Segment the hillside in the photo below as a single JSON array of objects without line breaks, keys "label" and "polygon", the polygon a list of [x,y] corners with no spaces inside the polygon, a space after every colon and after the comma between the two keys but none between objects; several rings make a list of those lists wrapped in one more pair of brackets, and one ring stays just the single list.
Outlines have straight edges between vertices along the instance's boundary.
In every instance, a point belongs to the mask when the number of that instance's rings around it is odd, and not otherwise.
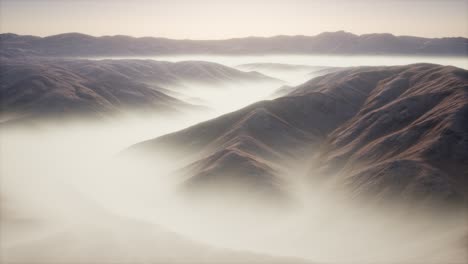
[{"label": "hillside", "polygon": [[428,198],[461,201],[467,198],[468,190],[468,108],[468,72],[457,68],[423,65],[418,65],[383,80],[370,92],[364,104],[356,115],[335,130],[327,139],[326,148],[321,157],[321,164],[325,164],[322,168],[325,172],[340,176],[356,195],[362,193],[372,193],[383,199],[393,196],[424,199]]},{"label": "hillside", "polygon": [[226,174],[218,168],[228,168],[229,174],[243,179],[250,178],[252,186],[276,186],[278,177],[284,181],[283,188],[288,182],[288,167],[303,159],[312,166],[310,176],[315,180],[334,179],[339,186],[344,186],[357,196],[372,194],[378,197],[393,197],[397,199],[431,199],[462,202],[468,194],[466,186],[468,152],[467,101],[468,72],[454,67],[425,64],[416,64],[407,66],[383,67],[363,67],[351,68],[315,78],[297,87],[289,95],[270,101],[262,101],[237,111],[174,133],[132,146],[132,151],[154,154],[160,151],[178,159],[185,159],[189,165],[184,171],[191,186],[195,180],[200,184],[223,181]]},{"label": "hillside", "polygon": [[182,101],[184,86],[196,83],[210,85],[216,87],[226,82],[265,81],[277,82],[278,80],[253,72],[244,72],[215,63],[192,61],[174,63],[145,60],[73,60],[31,59],[17,60],[3,59],[0,73],[0,91],[2,98],[2,113],[4,119],[19,118],[31,116],[40,117],[66,115],[103,116],[117,113],[128,110],[139,110],[172,113],[199,108]]}]

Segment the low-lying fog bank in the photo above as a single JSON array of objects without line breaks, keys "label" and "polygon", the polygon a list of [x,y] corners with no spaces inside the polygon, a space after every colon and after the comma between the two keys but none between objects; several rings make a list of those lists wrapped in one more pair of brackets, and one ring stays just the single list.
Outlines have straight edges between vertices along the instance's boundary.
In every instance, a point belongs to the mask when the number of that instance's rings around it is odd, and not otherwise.
[{"label": "low-lying fog bank", "polygon": [[431,63],[443,65],[450,65],[466,69],[468,69],[468,63],[465,57],[423,56],[407,56],[371,55],[348,55],[299,55],[295,54],[261,55],[241,55],[237,56],[223,55],[208,55],[184,55],[140,56],[116,57],[96,57],[87,59],[124,59],[128,58],[141,59],[148,59],[174,62],[192,60],[199,60],[217,62],[231,67],[235,67],[239,65],[254,63],[273,63],[299,65],[335,67],[368,66],[381,66],[404,65],[418,63]]},{"label": "low-lying fog bank", "polygon": [[[1,137],[2,251],[3,262],[16,261],[39,262],[80,260],[87,263],[99,260],[129,262],[146,261],[160,263],[194,260],[199,254],[191,243],[238,251],[248,251],[263,255],[295,257],[320,262],[352,263],[359,262],[436,263],[440,262],[465,263],[466,224],[462,214],[453,214],[444,211],[422,212],[405,208],[374,208],[341,199],[339,194],[324,187],[317,189],[303,178],[300,171],[290,171],[286,177],[297,179],[293,202],[287,207],[273,209],[266,207],[231,207],[223,203],[223,199],[205,206],[182,202],[178,196],[176,180],[167,177],[174,168],[171,163],[152,160],[151,165],[116,155],[125,147],[133,143],[187,126],[190,120],[122,120],[116,123],[51,126],[34,129],[2,131]],[[238,262],[247,263],[254,260],[241,254]],[[161,248],[178,254],[169,256]]]}]

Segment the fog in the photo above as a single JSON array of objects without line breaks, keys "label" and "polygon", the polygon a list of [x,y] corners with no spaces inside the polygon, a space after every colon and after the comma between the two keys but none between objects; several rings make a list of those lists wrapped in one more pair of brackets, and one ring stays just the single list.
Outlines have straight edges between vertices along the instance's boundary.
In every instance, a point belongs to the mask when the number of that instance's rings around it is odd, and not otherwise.
[{"label": "fog", "polygon": [[381,66],[404,65],[416,63],[431,63],[445,65],[451,65],[462,68],[468,69],[468,60],[464,57],[424,56],[404,56],[398,55],[394,56],[382,55],[351,55],[347,56],[339,55],[242,55],[238,56],[220,55],[162,55],[158,56],[143,57],[141,56],[119,57],[100,57],[92,59],[150,59],[174,62],[192,60],[200,60],[216,62],[233,67],[243,64],[254,63],[273,63],[316,66],[341,67],[360,66]]},{"label": "fog", "polygon": [[[174,92],[170,95],[176,98],[194,105],[202,106],[207,108],[208,112],[215,116],[234,111],[261,100],[272,99],[274,92],[284,84],[288,83],[281,80],[276,81],[261,81],[255,82],[237,81],[229,83],[219,84],[187,83],[183,83],[181,87],[170,87],[170,91]],[[297,82],[297,79],[293,80]]]},{"label": "fog", "polygon": [[[284,172],[281,178],[290,179],[287,189],[291,195],[290,204],[278,206],[274,201],[253,201],[247,196],[228,202],[222,194],[195,203],[181,197],[177,187],[182,180],[171,176],[185,161],[149,156],[135,156],[121,155],[124,150],[133,144],[178,130],[263,99],[269,99],[278,86],[270,83],[228,83],[215,87],[186,83],[180,91],[180,98],[190,98],[211,110],[168,117],[157,113],[143,116],[129,114],[100,122],[92,122],[76,120],[64,123],[39,123],[32,127],[0,129],[1,220],[0,245],[2,262],[52,263],[94,263],[98,262],[137,263],[212,263],[233,262],[245,263],[282,261],[284,256],[299,261],[334,263],[466,263],[467,229],[465,212],[440,209],[420,210],[400,205],[376,206],[358,201],[350,201],[332,186],[315,184],[307,166]],[[234,65],[249,63],[271,62],[320,66],[339,66],[407,63],[411,58],[395,58],[385,61],[369,58],[358,61],[356,57],[343,59],[333,58],[311,61],[311,56],[273,56],[269,57],[189,57]],[[284,71],[272,76],[284,80],[287,85],[299,84],[310,72]],[[454,63],[466,67],[466,61],[452,58],[442,64]],[[165,59],[177,60],[181,57]]]}]

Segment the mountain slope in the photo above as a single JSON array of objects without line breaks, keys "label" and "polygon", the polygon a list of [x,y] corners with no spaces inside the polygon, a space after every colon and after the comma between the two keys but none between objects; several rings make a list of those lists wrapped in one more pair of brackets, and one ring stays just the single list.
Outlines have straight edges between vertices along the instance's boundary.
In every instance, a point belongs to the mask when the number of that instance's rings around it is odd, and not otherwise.
[{"label": "mountain slope", "polygon": [[[171,89],[195,82],[217,86],[224,82],[263,81],[270,81],[274,82],[279,81],[257,73],[244,72],[215,63],[191,61],[175,63],[144,60],[105,60],[101,61],[81,60],[38,60],[34,59],[20,60],[4,59],[1,66],[0,91],[2,98],[2,111],[3,115],[24,116],[32,115],[41,116],[69,114],[106,115],[125,110],[143,110],[165,112],[175,112],[194,107],[174,97]],[[175,92],[183,93],[183,89]]]},{"label": "mountain slope", "polygon": [[[266,175],[268,177],[252,178],[252,184],[258,184],[257,179],[261,180],[264,186],[277,186],[278,176],[297,160],[303,158],[304,154],[313,150],[338,126],[353,116],[359,109],[365,98],[365,93],[357,93],[355,100],[349,100],[344,96],[335,96],[336,91],[343,93],[347,91],[349,87],[340,82],[335,81],[340,74],[346,76],[356,71],[356,79],[370,87],[379,82],[373,71],[389,76],[400,69],[392,68],[385,71],[375,69],[368,72],[358,69],[350,70],[345,73],[336,73],[312,80],[297,89],[296,93],[270,101],[262,101],[237,111],[194,126],[187,129],[136,145],[131,148],[129,152],[143,152],[157,156],[162,155],[169,159],[183,160],[179,166],[189,166],[184,170],[184,179],[188,178],[193,187],[193,181],[204,177],[189,177],[196,175],[216,175],[209,177],[211,182],[224,181],[224,177],[232,178],[232,174],[244,178],[246,172],[241,164],[245,165],[250,168],[255,164],[254,174]],[[211,158],[226,151],[237,158],[234,162],[237,166],[231,164],[234,159],[215,159]],[[228,175],[217,168],[232,168]],[[196,165],[201,163],[209,165],[202,167]],[[366,86],[360,86],[356,88],[365,90]],[[278,188],[273,188],[271,192],[276,192]],[[204,167],[209,167],[208,172]]]},{"label": "mountain slope", "polygon": [[[150,155],[162,151],[167,155],[186,161],[186,177],[190,182],[200,179],[200,173],[210,173],[209,182],[226,176],[220,168],[234,168],[238,177],[254,177],[259,170],[249,171],[253,163],[265,175],[275,176],[262,178],[263,186],[274,186],[277,177],[288,183],[287,168],[305,156],[309,157],[308,161],[318,165],[322,180],[335,179],[339,186],[343,185],[359,195],[374,194],[380,197],[417,198],[431,198],[460,201],[466,197],[467,157],[467,101],[468,72],[454,67],[425,64],[417,64],[407,66],[385,67],[363,67],[351,68],[319,77],[297,87],[289,95],[270,101],[262,101],[237,111],[171,134],[133,146],[132,151],[144,151]],[[218,156],[228,155],[236,158],[224,160]],[[245,148],[233,147],[233,142]],[[317,175],[317,169],[313,169],[313,175]],[[244,146],[252,146],[252,151]],[[318,160],[312,157],[319,154]],[[270,171],[282,172],[276,174]]]},{"label": "mountain slope", "polygon": [[430,198],[456,200],[466,199],[468,178],[468,107],[468,75],[466,71],[451,67],[421,65],[412,67],[401,73],[381,81],[374,89],[359,112],[350,120],[335,130],[328,139],[326,152],[322,154],[322,163],[326,164],[325,170],[344,177],[345,184],[349,185],[358,196],[360,192],[377,194],[383,198],[394,196],[407,196],[413,198]]},{"label": "mountain slope", "polygon": [[9,33],[0,35],[1,55],[7,57],[27,55],[52,56],[119,56],[171,54],[316,54],[386,54],[459,55],[466,56],[468,52],[468,40],[464,38],[443,38],[435,39],[405,36],[396,36],[389,34],[368,34],[360,36],[345,32],[327,32],[314,36],[278,36],[266,38],[262,37],[254,37],[220,40],[177,40],[151,37],[137,38],[126,36],[111,36],[95,37],[77,33],[69,33],[45,37],[23,36]]},{"label": "mountain slope", "polygon": [[77,72],[98,79],[106,78],[105,74],[109,72],[127,77],[140,80],[144,82],[156,84],[160,86],[193,82],[215,85],[228,81],[238,82],[243,81],[279,81],[275,79],[255,72],[245,72],[216,63],[203,61],[183,61],[175,63],[171,62],[148,60],[101,60],[97,61],[83,60],[64,61],[65,66]]},{"label": "mountain slope", "polygon": [[42,117],[66,115],[106,115],[130,108],[139,108],[173,112],[178,108],[189,107],[189,105],[148,86],[118,73],[104,70],[99,71],[93,71],[94,76],[73,70],[59,62],[26,62],[6,61],[2,64],[1,79],[2,113],[6,116],[10,115],[24,117]]}]

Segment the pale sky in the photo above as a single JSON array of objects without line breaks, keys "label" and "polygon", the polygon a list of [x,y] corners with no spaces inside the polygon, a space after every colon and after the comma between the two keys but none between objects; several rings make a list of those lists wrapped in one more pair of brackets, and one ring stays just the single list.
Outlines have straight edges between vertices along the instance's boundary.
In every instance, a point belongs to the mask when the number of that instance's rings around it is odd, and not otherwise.
[{"label": "pale sky", "polygon": [[108,35],[155,36],[182,39],[217,39],[252,36],[295,35],[315,35],[322,32],[344,30],[357,34],[374,33],[392,33],[396,35],[409,35],[429,37],[444,37],[461,36],[468,37],[468,0],[0,0],[0,31],[42,36],[71,32],[79,32],[96,36]]}]

